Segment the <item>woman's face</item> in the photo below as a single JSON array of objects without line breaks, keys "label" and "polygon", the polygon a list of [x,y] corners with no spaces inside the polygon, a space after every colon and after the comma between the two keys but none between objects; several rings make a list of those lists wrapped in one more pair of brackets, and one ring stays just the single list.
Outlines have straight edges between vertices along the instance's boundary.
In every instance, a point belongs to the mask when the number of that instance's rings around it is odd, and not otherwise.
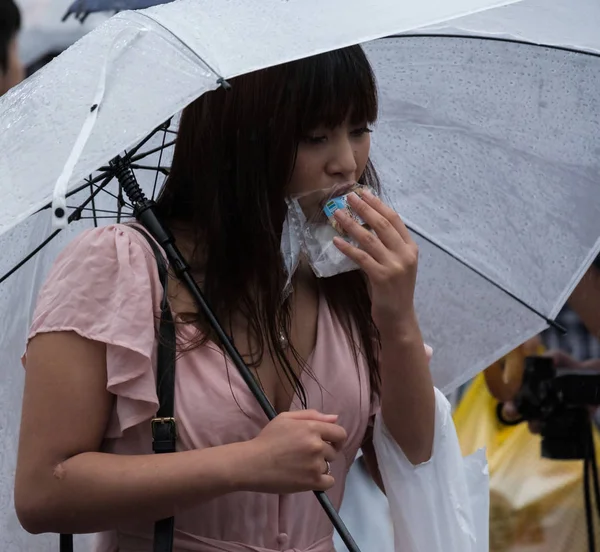
[{"label": "woman's face", "polygon": [[298,147],[296,161],[289,187],[289,194],[301,194],[313,191],[327,189],[339,184],[358,181],[365,169],[369,157],[370,147],[370,130],[367,124],[352,125],[347,121],[333,129],[319,127],[303,138]]}]

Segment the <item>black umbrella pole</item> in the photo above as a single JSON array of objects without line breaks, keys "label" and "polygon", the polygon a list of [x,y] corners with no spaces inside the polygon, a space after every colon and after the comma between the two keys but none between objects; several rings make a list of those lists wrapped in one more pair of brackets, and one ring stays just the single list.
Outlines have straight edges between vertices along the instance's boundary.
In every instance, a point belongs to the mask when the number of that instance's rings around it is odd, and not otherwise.
[{"label": "black umbrella pole", "polygon": [[[170,264],[179,278],[184,281],[203,314],[207,319],[250,390],[270,421],[278,415],[276,411],[259,385],[233,343],[230,337],[225,331],[207,302],[199,286],[190,274],[188,265],[176,246],[174,238],[159,220],[154,210],[154,202],[147,200],[138,184],[132,171],[127,162],[118,156],[110,163],[117,179],[134,207],[134,212],[137,219],[161,246],[165,252]],[[314,491],[317,498],[342,540],[350,552],[360,552],[360,550],[326,494],[321,491]]]},{"label": "black umbrella pole", "polygon": [[[166,254],[170,264],[179,278],[184,281],[203,314],[207,319],[250,390],[262,408],[269,420],[275,419],[277,413],[245,363],[230,337],[225,331],[206,300],[198,285],[189,272],[189,268],[176,246],[173,238],[160,222],[153,209],[153,202],[146,201],[141,208],[136,207],[136,217],[162,247]],[[360,552],[357,545],[326,494],[321,491],[315,491],[316,496],[344,543],[350,552]]]}]

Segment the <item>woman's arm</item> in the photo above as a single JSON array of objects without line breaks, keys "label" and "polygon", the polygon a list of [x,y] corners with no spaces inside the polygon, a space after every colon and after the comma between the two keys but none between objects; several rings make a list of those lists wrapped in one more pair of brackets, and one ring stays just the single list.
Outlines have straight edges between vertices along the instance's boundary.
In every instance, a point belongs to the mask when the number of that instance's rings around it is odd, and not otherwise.
[{"label": "woman's arm", "polygon": [[405,321],[397,326],[393,326],[385,332],[381,332],[380,370],[381,374],[381,413],[387,429],[399,445],[409,461],[415,465],[425,462],[431,457],[433,446],[435,418],[435,392],[423,341],[414,311]]},{"label": "woman's arm", "polygon": [[15,503],[18,516],[25,529],[31,532],[93,532],[115,527],[125,520],[152,520],[164,518],[200,499],[207,499],[233,490],[241,484],[244,452],[238,445],[177,454],[122,456],[94,452],[99,450],[113,404],[111,396],[106,390],[105,345],[86,340],[73,333],[47,333],[35,337],[28,348],[26,378],[15,489]]},{"label": "woman's arm", "polygon": [[344,430],[334,423],[336,418],[311,411],[281,415],[266,426],[259,436],[248,442],[178,453],[128,456],[99,453],[113,403],[112,397],[106,390],[106,350],[103,344],[85,339],[72,332],[39,334],[31,340],[27,351],[26,377],[15,489],[15,505],[20,522],[28,532],[88,533],[117,528],[124,523],[139,521],[153,521],[171,516],[191,505],[237,490],[265,492],[298,492],[312,489],[326,490],[334,484],[333,478],[324,474],[324,458],[332,461],[346,438]]}]

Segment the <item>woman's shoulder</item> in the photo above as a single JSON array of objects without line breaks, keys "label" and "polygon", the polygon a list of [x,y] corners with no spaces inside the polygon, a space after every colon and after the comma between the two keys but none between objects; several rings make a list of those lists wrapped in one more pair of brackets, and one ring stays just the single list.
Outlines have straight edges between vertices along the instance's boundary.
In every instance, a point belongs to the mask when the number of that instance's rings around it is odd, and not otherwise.
[{"label": "woman's shoulder", "polygon": [[94,287],[105,285],[114,286],[111,284],[119,282],[122,286],[127,281],[158,280],[155,257],[151,246],[141,233],[129,224],[114,224],[108,226],[86,229],[74,238],[60,253],[53,264],[45,283],[45,287],[57,285],[66,280],[75,284],[77,288]]},{"label": "woman's shoulder", "polygon": [[104,226],[85,229],[74,238],[58,255],[56,264],[60,264],[60,261],[71,260],[74,256],[78,264],[88,262],[98,256],[108,260],[124,260],[118,255],[127,252],[128,256],[142,252],[153,259],[153,253],[147,241],[138,229],[132,223],[119,223]]},{"label": "woman's shoulder", "polygon": [[162,295],[154,254],[150,245],[137,230],[126,224],[117,224],[83,231],[66,246],[56,259],[39,293],[32,325],[32,332],[72,329],[87,337],[109,334],[116,339],[119,334],[124,336],[130,333],[127,329],[135,319],[152,320]]}]

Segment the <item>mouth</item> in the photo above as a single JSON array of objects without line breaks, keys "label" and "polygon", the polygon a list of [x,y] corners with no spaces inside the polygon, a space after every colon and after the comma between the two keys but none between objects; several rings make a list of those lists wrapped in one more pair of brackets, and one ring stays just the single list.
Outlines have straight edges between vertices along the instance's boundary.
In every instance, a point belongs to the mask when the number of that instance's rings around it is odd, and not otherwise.
[{"label": "mouth", "polygon": [[328,202],[335,198],[343,196],[360,189],[360,185],[355,182],[344,182],[346,183],[335,184],[328,188],[322,189],[312,192],[301,198],[296,198],[305,215],[307,220],[313,224],[317,224],[332,225],[325,212],[325,208]]}]

